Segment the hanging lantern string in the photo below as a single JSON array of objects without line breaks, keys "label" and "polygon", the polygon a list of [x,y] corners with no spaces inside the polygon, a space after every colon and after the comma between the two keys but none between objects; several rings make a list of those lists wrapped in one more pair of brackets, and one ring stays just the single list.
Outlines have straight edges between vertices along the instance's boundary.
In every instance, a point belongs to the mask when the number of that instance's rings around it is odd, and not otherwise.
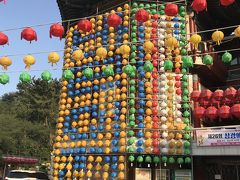
[{"label": "hanging lantern string", "polygon": [[[18,30],[23,29],[27,27],[33,27],[31,28],[38,27],[47,26],[51,25],[55,23],[64,23],[69,22],[76,21],[84,19],[94,18],[100,15],[104,15],[107,13],[100,13],[102,14],[97,14],[89,16],[78,18],[74,18],[61,21],[49,22],[51,23],[38,24],[34,25],[26,26],[19,27],[6,29],[4,30],[0,30],[0,32],[4,32]],[[186,0],[179,0],[175,1],[173,1],[170,3],[177,3],[185,1]],[[160,5],[169,3],[169,2],[159,1],[157,1],[163,4],[159,4],[156,6],[160,6]],[[119,11],[119,13],[125,12],[123,11]],[[123,2],[125,3],[129,2],[127,1]],[[130,8],[128,11],[131,12]]]}]

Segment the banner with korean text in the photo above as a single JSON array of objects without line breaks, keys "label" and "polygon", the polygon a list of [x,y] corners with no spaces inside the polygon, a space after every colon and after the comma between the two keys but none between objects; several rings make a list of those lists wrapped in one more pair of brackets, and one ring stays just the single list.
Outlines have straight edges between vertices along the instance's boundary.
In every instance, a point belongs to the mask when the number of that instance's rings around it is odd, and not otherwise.
[{"label": "banner with korean text", "polygon": [[219,130],[196,130],[197,142],[197,146],[233,146],[240,145],[240,128],[239,130],[235,129],[221,129]]}]

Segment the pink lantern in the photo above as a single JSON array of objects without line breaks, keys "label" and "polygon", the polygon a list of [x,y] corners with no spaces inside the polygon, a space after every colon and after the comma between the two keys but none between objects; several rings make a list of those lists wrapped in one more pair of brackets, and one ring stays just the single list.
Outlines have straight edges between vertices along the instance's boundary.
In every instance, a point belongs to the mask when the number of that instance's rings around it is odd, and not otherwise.
[{"label": "pink lantern", "polygon": [[230,109],[232,115],[237,118],[240,118],[240,104],[235,104],[231,107],[231,111]]},{"label": "pink lantern", "polygon": [[205,112],[206,117],[210,119],[211,120],[213,120],[217,118],[218,116],[218,111],[217,113],[218,110],[213,106],[211,106],[207,108]]},{"label": "pink lantern", "polygon": [[205,100],[209,100],[211,97],[213,93],[211,93],[213,92],[208,89],[204,89],[204,91],[203,89],[200,95],[201,98]]},{"label": "pink lantern", "polygon": [[210,101],[208,100],[200,99],[199,102],[200,105],[206,108],[207,107],[210,105]]},{"label": "pink lantern", "polygon": [[237,90],[235,88],[231,87],[227,88],[224,92],[224,97],[225,97],[229,99],[234,99],[237,93]]},{"label": "pink lantern", "polygon": [[229,118],[231,114],[230,111],[230,107],[225,105],[221,106],[218,110],[218,114],[220,118],[225,119]]},{"label": "pink lantern", "polygon": [[223,104],[230,105],[232,102],[232,100],[224,97],[221,102],[221,104]]},{"label": "pink lantern", "polygon": [[175,4],[167,4],[165,8],[165,14],[168,16],[176,16],[178,12],[178,6]]},{"label": "pink lantern", "polygon": [[218,89],[214,91],[213,94],[213,98],[218,101],[221,101],[222,97],[223,99],[223,94],[224,94],[223,90]]},{"label": "pink lantern", "polygon": [[195,90],[193,91],[192,91],[191,95],[191,99],[195,102],[197,102],[199,99],[201,93],[199,92],[201,91]]}]

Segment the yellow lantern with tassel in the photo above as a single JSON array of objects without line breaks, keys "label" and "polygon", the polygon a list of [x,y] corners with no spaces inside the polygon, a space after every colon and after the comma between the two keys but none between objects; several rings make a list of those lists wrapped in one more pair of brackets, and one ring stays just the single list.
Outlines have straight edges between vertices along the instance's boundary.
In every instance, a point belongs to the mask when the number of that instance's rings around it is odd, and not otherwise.
[{"label": "yellow lantern with tassel", "polygon": [[127,45],[122,45],[122,47],[121,45],[119,49],[120,53],[121,54],[122,54],[124,58],[127,58],[129,55],[131,50],[129,46]]},{"label": "yellow lantern with tassel", "polygon": [[50,52],[52,53],[49,53],[48,58],[49,63],[51,63],[53,67],[53,64],[57,64],[57,63],[60,59],[60,55],[59,57],[58,53],[54,52]]},{"label": "yellow lantern with tassel", "polygon": [[154,48],[154,44],[150,41],[146,41],[143,45],[144,51],[148,53],[152,52],[153,48]]},{"label": "yellow lantern with tassel", "polygon": [[96,57],[97,55],[100,59],[104,60],[102,59],[106,58],[107,54],[107,50],[105,48],[101,47],[100,47],[96,50]]},{"label": "yellow lantern with tassel", "polygon": [[193,34],[190,38],[189,42],[190,40],[190,44],[191,42],[193,44],[195,49],[198,49],[198,45],[202,40],[201,36],[197,34]]},{"label": "yellow lantern with tassel", "polygon": [[224,33],[221,31],[217,31],[219,30],[215,31],[212,35],[212,39],[215,43],[216,42],[217,45],[220,45],[221,42],[224,38]]},{"label": "yellow lantern with tassel", "polygon": [[238,26],[234,31],[234,33],[236,37],[240,37],[240,26]]},{"label": "yellow lantern with tassel", "polygon": [[170,36],[168,37],[167,37],[165,41],[165,45],[168,49],[172,50],[176,47],[178,47],[178,42],[176,38],[171,36]]},{"label": "yellow lantern with tassel", "polygon": [[6,56],[4,56],[0,58],[0,65],[3,66],[3,69],[6,70],[8,69],[8,65],[9,67],[12,63],[12,60],[8,57]]},{"label": "yellow lantern with tassel", "polygon": [[29,70],[31,66],[35,64],[35,62],[36,62],[34,57],[31,55],[26,55],[23,59],[23,60],[25,64],[25,68]]},{"label": "yellow lantern with tassel", "polygon": [[75,61],[79,61],[83,59],[84,57],[83,51],[79,49],[77,50],[76,50],[72,53],[72,57]]}]

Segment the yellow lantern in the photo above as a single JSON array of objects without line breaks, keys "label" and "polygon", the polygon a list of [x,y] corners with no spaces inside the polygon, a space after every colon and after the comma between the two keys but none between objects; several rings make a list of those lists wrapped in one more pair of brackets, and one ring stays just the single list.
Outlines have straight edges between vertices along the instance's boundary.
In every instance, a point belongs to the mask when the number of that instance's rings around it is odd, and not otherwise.
[{"label": "yellow lantern", "polygon": [[154,48],[154,44],[150,41],[146,41],[143,45],[144,51],[148,53],[152,52],[153,48]]},{"label": "yellow lantern", "polygon": [[80,178],[84,177],[85,173],[84,173],[83,169],[79,172],[79,176]]},{"label": "yellow lantern", "polygon": [[238,26],[234,31],[234,33],[236,37],[240,37],[240,26]]},{"label": "yellow lantern", "polygon": [[190,38],[189,42],[190,40],[190,44],[191,42],[193,44],[195,49],[198,49],[198,45],[201,41],[202,40],[201,36],[197,34],[193,34]]},{"label": "yellow lantern", "polygon": [[1,57],[0,60],[0,65],[3,66],[3,69],[6,70],[8,69],[8,65],[9,67],[12,63],[12,61],[9,57],[5,56],[3,57]]},{"label": "yellow lantern", "polygon": [[83,51],[79,49],[77,50],[76,50],[72,53],[72,57],[75,61],[79,61],[83,59],[84,57]]},{"label": "yellow lantern", "polygon": [[55,65],[60,59],[60,55],[59,57],[58,53],[54,52],[50,52],[52,53],[49,53],[48,58],[49,63],[52,63],[52,67],[54,63]]},{"label": "yellow lantern", "polygon": [[218,46],[219,45],[220,45],[221,42],[224,38],[224,33],[221,31],[217,31],[219,30],[215,31],[212,35],[212,40],[216,42]]},{"label": "yellow lantern", "polygon": [[66,177],[69,178],[70,178],[72,174],[70,170],[68,170],[66,174]]},{"label": "yellow lantern", "polygon": [[103,179],[106,180],[107,180],[109,176],[108,172],[103,172]]},{"label": "yellow lantern", "polygon": [[107,50],[105,48],[101,47],[99,47],[96,51],[96,56],[100,57],[100,59],[104,60],[102,59],[106,58],[107,54]]},{"label": "yellow lantern", "polygon": [[87,176],[89,178],[93,177],[92,176],[92,172],[91,171],[87,171],[86,177]]},{"label": "yellow lantern", "polygon": [[122,54],[124,58],[127,58],[128,57],[131,50],[129,46],[127,45],[123,45],[121,46],[120,46],[119,50],[121,54]]},{"label": "yellow lantern", "polygon": [[35,58],[31,55],[26,55],[23,59],[24,62],[26,66],[24,67],[29,70],[32,64],[33,65],[34,65],[36,61],[35,62]]},{"label": "yellow lantern", "polygon": [[178,42],[176,38],[171,36],[170,36],[168,37],[167,37],[165,41],[165,45],[168,49],[172,50],[176,47],[178,47]]}]

